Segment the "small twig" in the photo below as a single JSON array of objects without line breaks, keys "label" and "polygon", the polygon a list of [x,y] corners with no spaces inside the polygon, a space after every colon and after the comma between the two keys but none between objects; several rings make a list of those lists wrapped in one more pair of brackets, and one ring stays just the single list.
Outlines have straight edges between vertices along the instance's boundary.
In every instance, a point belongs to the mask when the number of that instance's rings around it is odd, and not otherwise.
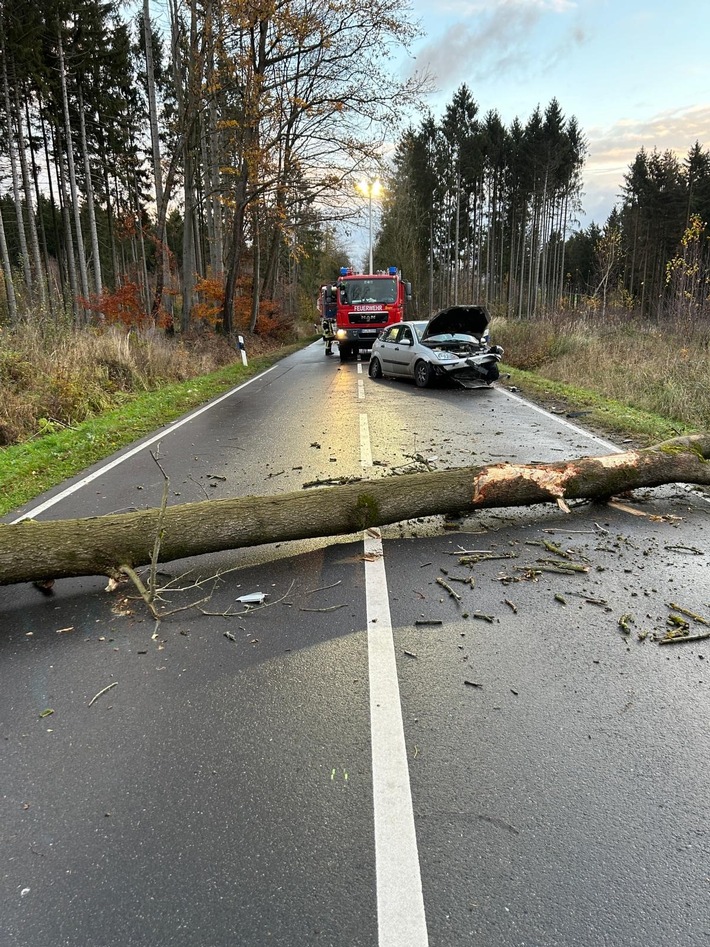
[{"label": "small twig", "polygon": [[585,566],[575,565],[571,563],[565,565],[562,563],[554,564],[550,562],[544,563],[538,565],[523,567],[517,567],[525,571],[526,569],[535,572],[545,572],[564,575],[568,576],[579,573],[588,573],[589,569]]},{"label": "small twig", "polygon": [[333,588],[341,584],[342,584],[342,580],[338,580],[330,585],[319,587],[311,590],[307,590],[305,594],[309,595],[319,591],[328,590]]},{"label": "small twig", "polygon": [[[148,589],[150,597],[150,603],[152,603],[156,594],[156,584],[157,566],[162,539],[169,492],[169,479],[158,458],[158,456],[151,451],[151,456],[161,472],[164,480],[162,496],[158,519],[158,523],[151,560],[149,585]],[[157,449],[160,450],[160,442]]]},{"label": "small twig", "polygon": [[580,534],[589,534],[594,535],[599,530],[605,532],[609,532],[598,526],[597,530],[572,530],[560,527],[561,528],[547,528],[542,531],[548,533]]},{"label": "small twig", "polygon": [[443,587],[447,591],[451,597],[460,602],[461,600],[461,596],[451,588],[451,586],[440,577],[436,577],[436,583]]},{"label": "small twig", "polygon": [[205,488],[203,484],[196,480],[191,475],[187,478],[191,481],[197,486],[198,486],[203,493],[206,499],[210,498],[208,491]]},{"label": "small twig", "polygon": [[117,681],[112,683],[105,687],[96,694],[91,700],[88,705],[89,707],[100,697],[108,691],[117,686],[118,682]]},{"label": "small twig", "polygon": [[154,598],[144,584],[133,568],[127,564],[124,564],[119,567],[119,572],[127,576],[132,581],[140,596],[150,611],[152,615],[156,620],[161,620],[157,612],[154,602]]},{"label": "small twig", "polygon": [[563,558],[568,559],[570,554],[554,543],[547,540],[543,540],[542,544],[547,551],[555,554]]},{"label": "small twig", "polygon": [[710,632],[693,635],[677,636],[669,635],[663,638],[659,639],[658,644],[661,645],[665,645],[704,640],[710,638]]},{"label": "small twig", "polygon": [[163,611],[159,616],[161,619],[175,614],[180,612],[199,607],[203,602],[207,602],[211,600],[212,594],[209,595],[192,603]]},{"label": "small twig", "polygon": [[464,565],[472,565],[480,562],[494,560],[509,559],[518,557],[515,553],[505,553],[501,554],[487,553],[478,553],[474,552],[463,555],[459,558],[459,564]]},{"label": "small twig", "polygon": [[459,546],[459,548],[455,550],[450,551],[446,554],[453,555],[486,555],[493,554],[488,550],[466,550]]},{"label": "small twig", "polygon": [[485,621],[491,624],[495,622],[495,616],[483,613],[475,612],[472,615],[473,618]]},{"label": "small twig", "polygon": [[300,607],[298,611],[309,612],[331,612],[339,609],[343,607],[346,607],[346,603],[342,603],[331,606],[318,608],[319,607],[315,607],[310,608],[308,607]]},{"label": "small twig", "polygon": [[583,595],[584,600],[586,603],[596,605],[608,609],[612,608],[609,605],[607,600],[596,598],[591,597]]},{"label": "small twig", "polygon": [[584,565],[568,561],[561,562],[557,560],[543,559],[538,559],[537,562],[544,566],[550,566],[557,570],[564,572],[588,572],[588,567]]},{"label": "small twig", "polygon": [[516,614],[518,610],[516,606],[510,600],[506,599],[504,599],[504,603],[509,606],[513,613]]},{"label": "small twig", "polygon": [[696,614],[691,611],[671,602],[669,603],[669,607],[701,624],[710,626],[710,621]]},{"label": "small twig", "polygon": [[474,586],[475,582],[473,575],[465,576],[454,576],[449,574],[446,570],[442,568],[441,570],[447,577],[449,581],[451,581],[469,585],[472,587]]}]

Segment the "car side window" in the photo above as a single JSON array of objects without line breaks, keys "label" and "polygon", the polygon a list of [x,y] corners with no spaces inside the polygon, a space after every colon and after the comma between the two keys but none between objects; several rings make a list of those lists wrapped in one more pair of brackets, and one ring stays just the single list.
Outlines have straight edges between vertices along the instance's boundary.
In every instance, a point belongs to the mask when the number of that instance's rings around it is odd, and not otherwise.
[{"label": "car side window", "polygon": [[407,327],[402,327],[400,337],[399,335],[398,341],[405,343],[412,343],[412,335],[411,330]]},{"label": "car side window", "polygon": [[400,330],[401,327],[397,326],[389,330],[384,336],[383,341],[392,343],[398,341]]}]

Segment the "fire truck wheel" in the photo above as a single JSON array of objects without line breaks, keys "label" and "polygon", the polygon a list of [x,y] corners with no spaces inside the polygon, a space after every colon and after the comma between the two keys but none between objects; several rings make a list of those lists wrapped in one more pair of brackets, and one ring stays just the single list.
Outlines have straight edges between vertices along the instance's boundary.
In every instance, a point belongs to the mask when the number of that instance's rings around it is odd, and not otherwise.
[{"label": "fire truck wheel", "polygon": [[414,367],[414,379],[417,387],[424,388],[428,387],[431,383],[433,375],[433,372],[430,364],[423,360],[418,360]]},{"label": "fire truck wheel", "polygon": [[381,364],[377,356],[371,356],[368,369],[368,374],[373,379],[381,379],[383,375]]},{"label": "fire truck wheel", "polygon": [[349,346],[340,344],[342,345],[339,345],[340,359],[341,362],[345,362],[349,359],[351,355],[351,351]]}]

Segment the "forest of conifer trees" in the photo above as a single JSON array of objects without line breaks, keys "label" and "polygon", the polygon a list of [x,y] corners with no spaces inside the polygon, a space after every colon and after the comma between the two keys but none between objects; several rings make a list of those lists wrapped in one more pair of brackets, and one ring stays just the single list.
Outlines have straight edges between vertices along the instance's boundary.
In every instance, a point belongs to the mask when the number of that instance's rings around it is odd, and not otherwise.
[{"label": "forest of conifer trees", "polygon": [[[421,109],[421,80],[397,80],[382,53],[406,46],[416,30],[395,0],[367,0],[355,8],[344,0],[268,4],[231,0],[122,4],[115,0],[3,1],[0,19],[0,255],[1,261],[0,324],[39,314],[79,325],[106,320],[185,331],[198,324],[234,331],[278,332],[311,315],[316,291],[344,261],[339,226],[352,215],[357,177],[378,172],[387,183],[375,251],[375,266],[397,264],[414,286],[418,316],[459,300],[486,303],[495,312],[519,319],[584,305],[600,312],[620,307],[653,319],[671,315],[699,322],[706,316],[708,261],[706,226],[710,218],[710,154],[696,141],[685,158],[642,148],[619,184],[619,201],[608,220],[582,227],[585,133],[557,99],[506,126],[494,108],[483,113],[467,85],[459,87],[439,119]],[[406,117],[419,103],[420,124],[406,126]]]}]

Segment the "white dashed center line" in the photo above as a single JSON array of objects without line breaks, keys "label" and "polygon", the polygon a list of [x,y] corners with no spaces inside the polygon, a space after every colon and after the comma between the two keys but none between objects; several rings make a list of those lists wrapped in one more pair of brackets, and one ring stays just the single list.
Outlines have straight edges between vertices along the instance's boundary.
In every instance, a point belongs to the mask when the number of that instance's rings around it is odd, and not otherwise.
[{"label": "white dashed center line", "polygon": [[[364,538],[373,786],[374,819],[379,947],[429,947],[405,740],[381,533],[378,529],[369,529]],[[373,466],[367,414],[360,413],[361,466],[364,470]]]}]

